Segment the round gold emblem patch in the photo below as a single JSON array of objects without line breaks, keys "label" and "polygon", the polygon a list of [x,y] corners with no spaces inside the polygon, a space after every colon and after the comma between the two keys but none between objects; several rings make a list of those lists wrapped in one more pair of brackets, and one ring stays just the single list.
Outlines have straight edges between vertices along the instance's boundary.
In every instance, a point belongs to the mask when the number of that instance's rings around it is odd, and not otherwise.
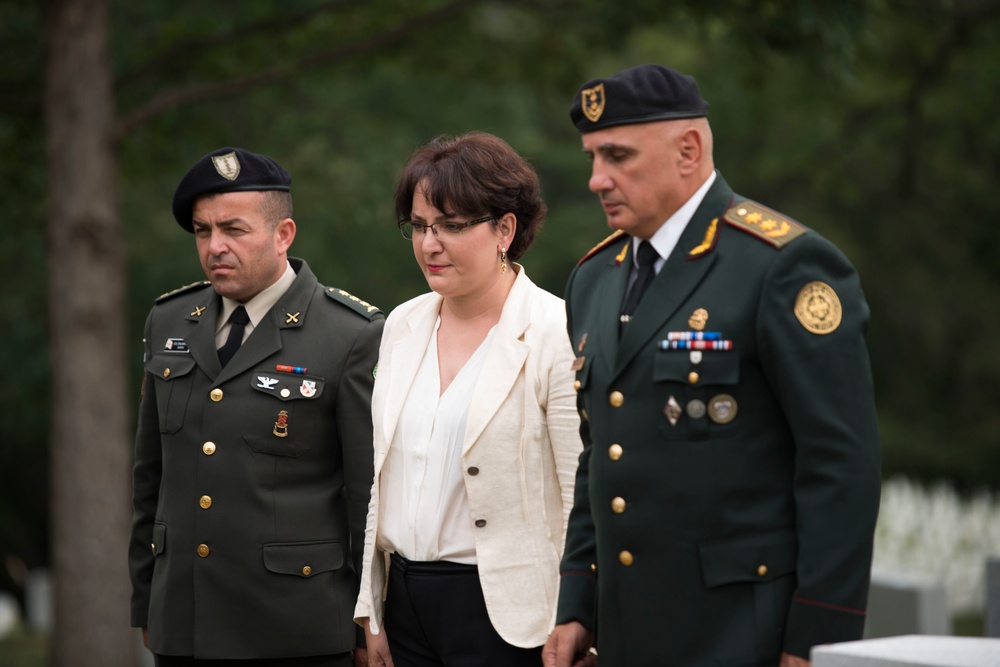
[{"label": "round gold emblem patch", "polygon": [[820,335],[829,334],[838,328],[842,319],[842,308],[840,300],[834,290],[826,283],[819,281],[809,283],[802,288],[798,294],[794,308],[794,314],[805,329],[812,333]]}]

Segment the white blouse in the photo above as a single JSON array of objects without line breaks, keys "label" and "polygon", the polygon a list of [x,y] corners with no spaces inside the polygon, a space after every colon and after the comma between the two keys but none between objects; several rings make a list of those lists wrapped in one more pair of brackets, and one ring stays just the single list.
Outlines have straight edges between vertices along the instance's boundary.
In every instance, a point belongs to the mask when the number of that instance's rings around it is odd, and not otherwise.
[{"label": "white blouse", "polygon": [[380,493],[378,547],[415,561],[444,560],[467,564],[477,564],[471,513],[462,468],[462,450],[472,394],[494,334],[495,326],[442,394],[441,390],[437,347],[439,317],[404,405],[380,477]]}]

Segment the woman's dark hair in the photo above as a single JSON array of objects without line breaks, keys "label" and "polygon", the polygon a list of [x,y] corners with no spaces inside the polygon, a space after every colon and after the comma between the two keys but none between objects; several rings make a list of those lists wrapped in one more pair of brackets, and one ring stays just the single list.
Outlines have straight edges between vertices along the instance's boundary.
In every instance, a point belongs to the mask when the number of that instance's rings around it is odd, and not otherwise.
[{"label": "woman's dark hair", "polygon": [[439,210],[474,217],[488,214],[497,220],[507,213],[513,213],[517,220],[515,233],[507,252],[512,261],[518,260],[529,248],[544,220],[547,208],[541,197],[538,177],[531,165],[507,143],[495,135],[476,131],[455,137],[439,136],[413,153],[400,177],[395,194],[395,210],[398,221],[409,220],[418,183],[426,182],[428,200]]}]

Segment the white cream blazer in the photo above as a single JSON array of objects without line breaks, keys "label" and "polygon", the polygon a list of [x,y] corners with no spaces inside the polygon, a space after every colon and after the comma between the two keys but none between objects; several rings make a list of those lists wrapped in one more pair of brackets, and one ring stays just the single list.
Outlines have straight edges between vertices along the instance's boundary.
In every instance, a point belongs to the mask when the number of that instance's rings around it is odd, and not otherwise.
[{"label": "white cream blazer", "polygon": [[[524,648],[542,646],[553,626],[558,593],[560,560],[563,550],[567,519],[573,503],[573,487],[581,444],[572,366],[574,355],[567,335],[564,301],[534,285],[520,265],[514,265],[518,273],[504,306],[472,397],[462,451],[463,472],[471,510],[470,523],[485,519],[485,525],[473,528],[480,579],[490,620],[503,640]],[[442,298],[431,291],[396,307],[386,320],[372,399],[375,477],[368,511],[362,579],[354,619],[369,618],[372,633],[380,632],[388,560],[377,548],[380,476],[406,398],[436,324]]]}]

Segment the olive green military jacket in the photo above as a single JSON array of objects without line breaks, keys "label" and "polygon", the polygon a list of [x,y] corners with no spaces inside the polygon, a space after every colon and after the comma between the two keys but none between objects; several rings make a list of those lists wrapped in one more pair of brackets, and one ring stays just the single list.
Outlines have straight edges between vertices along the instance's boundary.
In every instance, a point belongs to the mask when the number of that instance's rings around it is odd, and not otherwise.
[{"label": "olive green military jacket", "polygon": [[577,355],[578,402],[585,448],[580,461],[562,571],[558,623],[576,620],[595,630],[600,663],[622,667],[775,665],[782,650],[805,658],[814,644],[858,639],[862,636],[880,484],[879,446],[870,367],[864,339],[870,314],[855,270],[832,244],[792,220],[734,194],[719,175],[618,340],[619,314],[632,262],[632,238],[614,234],[579,264],[570,277],[566,295],[569,332]]},{"label": "olive green military jacket", "polygon": [[384,316],[376,308],[338,289],[321,287],[305,261],[289,259],[298,277],[222,370],[217,355],[214,332],[221,299],[206,283],[160,297],[145,324],[145,374],[136,439],[133,496],[134,513],[129,559],[133,587],[131,625],[149,628],[149,646],[153,653],[215,659],[285,657],[341,653],[356,646],[353,608],[357,595],[368,499],[373,472],[371,394]]}]

